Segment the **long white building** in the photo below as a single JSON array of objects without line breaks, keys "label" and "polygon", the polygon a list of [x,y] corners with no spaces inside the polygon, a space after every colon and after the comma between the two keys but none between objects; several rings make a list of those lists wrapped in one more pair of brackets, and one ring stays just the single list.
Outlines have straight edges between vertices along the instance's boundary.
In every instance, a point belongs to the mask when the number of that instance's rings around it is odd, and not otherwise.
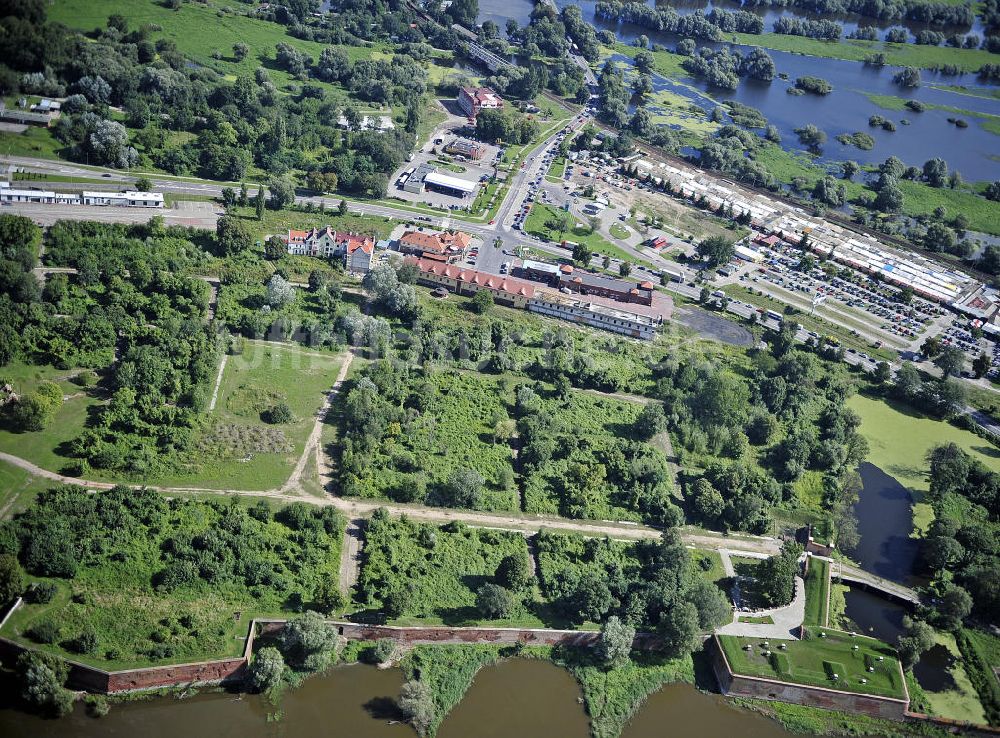
[{"label": "long white building", "polygon": [[0,182],[0,202],[72,205],[85,205],[160,208],[164,207],[164,198],[162,193],[129,191],[119,193],[102,191],[94,192],[70,193],[36,189],[11,187],[9,182]]}]

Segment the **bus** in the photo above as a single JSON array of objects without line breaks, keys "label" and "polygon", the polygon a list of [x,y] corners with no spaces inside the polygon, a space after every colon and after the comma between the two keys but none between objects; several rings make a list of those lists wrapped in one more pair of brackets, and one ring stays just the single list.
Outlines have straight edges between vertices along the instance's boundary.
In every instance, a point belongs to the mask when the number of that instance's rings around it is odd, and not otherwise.
[{"label": "bus", "polygon": [[777,312],[773,310],[767,310],[765,314],[768,317],[780,322],[783,320],[782,315]]}]

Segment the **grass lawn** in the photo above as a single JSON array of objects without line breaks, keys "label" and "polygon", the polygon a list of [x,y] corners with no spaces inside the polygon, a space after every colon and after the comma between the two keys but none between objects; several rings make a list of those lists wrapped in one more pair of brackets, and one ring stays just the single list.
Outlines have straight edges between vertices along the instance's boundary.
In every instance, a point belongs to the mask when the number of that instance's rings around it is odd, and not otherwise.
[{"label": "grass lawn", "polygon": [[613,223],[609,229],[610,234],[615,238],[620,239],[627,239],[631,235],[628,228],[618,223]]},{"label": "grass lawn", "polygon": [[[838,631],[815,627],[808,629],[806,639],[798,641],[770,641],[766,647],[760,639],[735,636],[717,636],[732,669],[735,673],[828,688],[903,699],[903,679],[894,650],[877,640],[863,636],[854,636]],[[784,643],[785,649],[778,649],[778,643]]]},{"label": "grass lawn", "polygon": [[954,681],[954,688],[941,692],[925,690],[925,696],[933,710],[934,714],[956,720],[982,724],[987,723],[987,718],[976,691],[963,665],[962,658],[954,635],[939,631],[935,631],[936,644],[945,647],[956,660],[947,671]]},{"label": "grass lawn", "polygon": [[63,390],[64,402],[53,418],[43,430],[34,432],[22,432],[0,427],[0,450],[26,459],[47,470],[59,472],[70,459],[64,452],[64,446],[77,437],[83,429],[91,409],[102,403],[99,397],[99,390],[87,390],[69,382],[68,378],[81,370],[63,370],[50,366],[37,366],[20,363],[14,363],[0,369],[0,377],[11,382],[16,392],[22,396],[31,393],[41,381],[55,381]]},{"label": "grass lawn", "polygon": [[815,557],[808,558],[809,566],[805,581],[805,590],[806,598],[805,607],[804,624],[826,626],[828,621],[828,617],[830,593],[830,571],[829,562],[823,559]]},{"label": "grass lawn", "polygon": [[855,61],[861,61],[869,54],[879,52],[885,53],[888,66],[914,66],[920,68],[931,68],[946,64],[955,64],[967,72],[978,70],[983,64],[992,62],[991,54],[984,50],[955,49],[944,46],[936,46],[843,39],[832,41],[772,33],[756,34],[732,33],[725,36],[737,43],[806,55]]},{"label": "grass lawn", "polygon": [[690,551],[693,564],[693,570],[697,572],[703,578],[713,583],[721,586],[727,578],[724,571],[720,554],[714,550],[694,549]]},{"label": "grass lawn", "polygon": [[773,624],[774,622],[772,617],[768,615],[763,616],[740,616],[737,622],[753,624]]},{"label": "grass lawn", "polygon": [[5,462],[0,462],[0,520],[7,519],[29,507],[38,493],[55,484],[49,480],[35,476],[20,468]]},{"label": "grass lawn", "polygon": [[[198,440],[189,472],[182,472],[156,482],[170,486],[190,485],[217,488],[270,489],[280,486],[290,475],[312,429],[316,413],[336,377],[342,358],[335,355],[307,350],[297,346],[248,341],[243,355],[229,356],[223,375],[215,410],[206,416],[206,426]],[[279,402],[286,402],[295,417],[294,423],[269,426],[261,420],[261,413]]]},{"label": "grass lawn", "polygon": [[634,257],[605,239],[602,235],[595,231],[591,232],[588,226],[577,221],[574,216],[570,216],[573,224],[569,230],[561,233],[547,224],[561,211],[554,207],[548,205],[536,204],[529,213],[524,225],[524,231],[530,235],[536,235],[545,240],[558,243],[564,240],[571,240],[586,245],[591,251],[629,261],[635,261]]}]

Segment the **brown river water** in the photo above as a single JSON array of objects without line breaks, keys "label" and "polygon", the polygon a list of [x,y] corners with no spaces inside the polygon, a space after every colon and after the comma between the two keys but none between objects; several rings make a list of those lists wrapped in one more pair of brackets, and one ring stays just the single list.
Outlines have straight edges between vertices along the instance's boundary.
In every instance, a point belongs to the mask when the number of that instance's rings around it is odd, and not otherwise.
[{"label": "brown river water", "polygon": [[[398,670],[378,670],[367,665],[340,667],[323,676],[305,681],[300,688],[288,691],[281,700],[282,719],[269,722],[266,715],[276,709],[258,696],[229,694],[204,694],[185,699],[162,697],[113,706],[111,713],[100,720],[87,717],[79,707],[71,716],[60,720],[45,720],[10,709],[0,709],[0,735],[4,738],[85,738],[111,736],[153,738],[411,738],[415,735],[408,725],[397,723],[393,702],[404,679]],[[515,659],[482,670],[462,701],[445,720],[438,733],[441,738],[588,738],[588,723],[577,684],[568,672],[547,662]],[[734,738],[788,738],[792,735],[770,720],[734,707],[717,695],[704,695],[688,685],[678,684],[666,686],[651,697],[623,733],[623,738]]]}]

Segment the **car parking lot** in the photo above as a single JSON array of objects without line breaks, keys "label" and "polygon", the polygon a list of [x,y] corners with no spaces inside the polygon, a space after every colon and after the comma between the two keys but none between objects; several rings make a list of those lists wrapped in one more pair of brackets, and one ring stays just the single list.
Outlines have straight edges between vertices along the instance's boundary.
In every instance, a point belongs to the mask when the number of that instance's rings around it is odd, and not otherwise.
[{"label": "car parking lot", "polygon": [[752,267],[738,278],[748,284],[770,284],[788,291],[801,293],[804,299],[812,301],[820,300],[827,308],[858,321],[870,320],[870,327],[909,343],[917,340],[940,318],[947,313],[944,308],[914,295],[905,296],[899,288],[880,282],[869,276],[846,268],[832,268],[803,264],[804,253],[791,247],[778,247],[768,251],[765,263]]}]

